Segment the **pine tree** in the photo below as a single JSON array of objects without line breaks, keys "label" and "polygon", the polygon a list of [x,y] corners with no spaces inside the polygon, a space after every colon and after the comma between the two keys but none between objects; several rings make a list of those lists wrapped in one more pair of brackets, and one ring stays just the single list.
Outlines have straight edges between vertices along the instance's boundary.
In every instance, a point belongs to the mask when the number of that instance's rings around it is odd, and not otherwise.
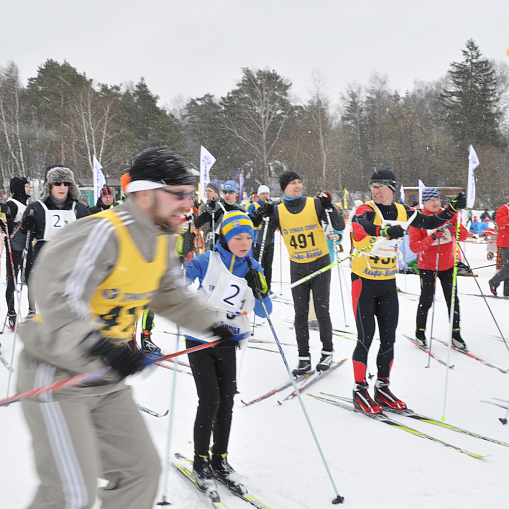
[{"label": "pine tree", "polygon": [[471,144],[476,145],[488,145],[501,147],[505,145],[500,132],[500,122],[502,115],[501,106],[501,94],[496,72],[492,63],[487,59],[482,57],[481,51],[471,38],[466,44],[466,49],[462,50],[464,58],[463,62],[453,62],[448,74],[449,82],[444,88],[440,96],[446,112],[446,121],[454,137],[460,148],[465,149]]}]

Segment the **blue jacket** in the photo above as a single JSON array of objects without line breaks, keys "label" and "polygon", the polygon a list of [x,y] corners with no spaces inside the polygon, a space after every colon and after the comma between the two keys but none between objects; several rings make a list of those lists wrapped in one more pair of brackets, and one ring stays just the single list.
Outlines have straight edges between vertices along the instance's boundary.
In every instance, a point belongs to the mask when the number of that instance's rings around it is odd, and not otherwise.
[{"label": "blue jacket", "polygon": [[483,235],[485,230],[489,228],[489,226],[486,222],[482,221],[477,221],[479,222],[472,221],[469,231],[480,235]]},{"label": "blue jacket", "polygon": [[[262,226],[260,230],[255,230],[253,240],[253,244],[261,244],[262,240],[263,231],[265,223],[262,220],[261,226]],[[255,216],[257,210],[254,203],[251,203],[247,210],[248,215],[252,218]],[[265,203],[259,200],[258,200],[257,204],[261,206]],[[274,243],[275,237],[273,233],[271,243]],[[268,244],[268,237],[269,233],[267,231],[266,242]]]},{"label": "blue jacket", "polygon": [[[192,259],[186,266],[186,278],[192,283],[195,279],[199,280],[201,289],[201,284],[206,274],[209,262],[211,252],[207,251]],[[243,279],[248,272],[247,257],[242,258],[235,257],[232,274]],[[214,251],[219,252],[222,261],[228,269],[230,268],[233,256],[233,254],[222,247],[218,242],[214,247]],[[257,316],[265,318],[265,314],[262,305],[255,295],[255,306],[254,311]],[[268,293],[263,300],[270,315],[272,312],[272,302]],[[252,268],[262,273],[264,273],[260,263],[251,257]]]}]

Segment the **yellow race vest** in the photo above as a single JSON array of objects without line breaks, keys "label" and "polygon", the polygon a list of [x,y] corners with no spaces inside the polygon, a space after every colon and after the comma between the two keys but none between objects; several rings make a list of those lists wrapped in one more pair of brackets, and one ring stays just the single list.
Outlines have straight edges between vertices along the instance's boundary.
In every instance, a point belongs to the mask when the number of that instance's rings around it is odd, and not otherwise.
[{"label": "yellow race vest", "polygon": [[155,255],[152,262],[147,262],[139,250],[128,231],[127,227],[122,224],[122,220],[112,208],[97,214],[107,219],[115,226],[118,243],[118,257],[116,265],[111,273],[96,290],[90,302],[96,323],[99,327],[102,335],[117,345],[131,340],[135,327],[140,315],[149,305],[160,286],[161,278],[167,269],[168,259],[168,247],[169,237],[165,235],[158,236]]},{"label": "yellow race vest", "polygon": [[307,263],[315,260],[329,253],[324,231],[318,219],[314,202],[314,198],[308,197],[303,210],[297,214],[293,214],[289,212],[283,202],[278,205],[280,227],[291,260],[298,263]]},{"label": "yellow race vest", "polygon": [[[353,258],[351,270],[354,274],[367,279],[394,279],[396,275],[398,266],[396,255],[389,258],[370,255],[371,249],[359,254]],[[359,250],[367,246],[376,242],[377,236],[367,236],[359,241],[355,241],[355,235],[353,244],[355,249]],[[405,222],[408,220],[407,213],[403,205],[396,203],[398,214],[396,221]],[[382,225],[383,219],[378,213],[375,205],[373,201],[367,201],[366,205],[373,207],[376,215],[373,224],[376,225]]]}]

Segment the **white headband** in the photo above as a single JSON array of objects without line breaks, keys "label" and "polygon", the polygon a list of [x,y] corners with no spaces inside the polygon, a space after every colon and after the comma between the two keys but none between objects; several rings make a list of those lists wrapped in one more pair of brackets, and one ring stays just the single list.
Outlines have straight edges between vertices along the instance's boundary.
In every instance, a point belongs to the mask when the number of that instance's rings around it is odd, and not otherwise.
[{"label": "white headband", "polygon": [[139,180],[135,181],[131,181],[126,188],[126,192],[130,193],[139,191],[156,189],[160,188],[165,187],[166,184],[160,182],[156,182],[143,180]]}]

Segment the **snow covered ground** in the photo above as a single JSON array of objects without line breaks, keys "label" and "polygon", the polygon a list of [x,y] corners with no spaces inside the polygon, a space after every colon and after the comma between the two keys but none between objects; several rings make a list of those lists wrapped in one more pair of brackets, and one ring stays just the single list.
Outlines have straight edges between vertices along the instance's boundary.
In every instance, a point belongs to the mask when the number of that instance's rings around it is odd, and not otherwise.
[{"label": "snow covered ground", "polygon": [[[304,395],[303,399],[324,452],[339,493],[345,497],[344,506],[353,509],[372,507],[455,509],[501,508],[509,498],[509,486],[505,478],[509,464],[509,448],[399,416],[394,418],[420,431],[487,457],[475,459],[451,449]],[[240,401],[254,399],[288,379],[280,353],[248,348],[239,358],[239,392],[234,410],[229,459],[252,492],[273,509],[312,509],[330,507],[335,495],[297,398],[279,406],[276,400],[284,398],[290,389],[246,408]],[[414,332],[420,278],[414,274],[398,277],[398,286],[409,293],[399,295],[400,308],[395,360],[391,378],[393,391],[415,411],[439,419],[443,414],[446,369],[432,359],[428,369],[428,357],[402,336]],[[505,416],[505,410],[480,402],[494,397],[509,399],[509,376],[452,350],[445,418],[448,423],[509,443],[509,426],[503,426],[497,418]],[[25,508],[29,503],[38,484],[32,461],[30,438],[19,404],[0,409],[0,507],[8,509]],[[461,277],[459,281],[462,333],[471,351],[505,369],[509,368],[509,353],[482,298],[473,278]],[[193,377],[178,373],[171,450],[191,457],[193,453],[192,432],[197,400]],[[130,379],[138,403],[161,413],[170,407],[173,371],[157,368]],[[350,397],[353,381],[351,357],[355,341],[334,336],[335,360],[348,359],[346,363],[308,389],[315,394],[327,392]],[[175,509],[208,508],[207,500],[174,469],[169,467],[167,498]],[[331,315],[334,327],[355,331],[353,315],[345,287],[350,275],[349,264],[345,262],[343,285],[346,313],[344,320],[337,268],[332,273]],[[279,341],[295,344],[294,332],[287,320],[293,320],[293,307],[276,301],[272,318]],[[176,325],[156,316],[155,341],[167,354],[175,350],[176,336],[165,332],[176,332]],[[277,290],[289,281],[289,266],[286,250],[277,244],[275,250],[273,290]],[[162,458],[166,448],[168,417],[158,418],[143,414]],[[446,339],[449,328],[445,302],[439,289],[435,317],[434,336]],[[508,301],[487,298],[505,337],[509,337]],[[468,244],[467,255],[472,266],[486,265],[486,245]],[[221,488],[220,493],[228,508],[248,508],[247,504]],[[0,339],[3,354],[10,360],[14,334],[6,331]],[[311,331],[312,361],[318,362],[320,349],[318,332]],[[488,279],[495,269],[491,267],[477,272],[483,291],[488,292]],[[255,338],[273,341],[270,329],[266,323],[255,329]],[[0,398],[6,395],[8,371],[0,364]],[[296,346],[283,346],[291,369],[297,363]],[[379,346],[375,340],[369,356],[369,371],[376,375],[375,357]],[[433,351],[444,359],[448,356],[447,348],[435,341]],[[277,350],[275,345],[249,343],[253,346]],[[14,393],[15,375],[9,393]],[[280,251],[283,262],[280,271]],[[181,341],[177,349],[185,348]],[[18,342],[16,353],[22,348]]]}]

